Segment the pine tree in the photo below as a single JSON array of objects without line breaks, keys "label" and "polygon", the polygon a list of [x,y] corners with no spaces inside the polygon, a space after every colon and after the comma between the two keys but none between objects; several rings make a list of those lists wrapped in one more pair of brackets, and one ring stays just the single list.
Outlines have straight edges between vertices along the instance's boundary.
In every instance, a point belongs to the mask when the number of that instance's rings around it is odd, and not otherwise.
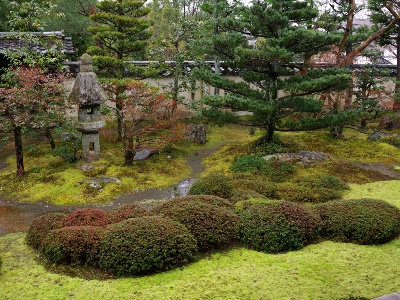
[{"label": "pine tree", "polygon": [[[213,37],[213,45],[226,61],[226,65],[236,70],[243,81],[237,82],[206,71],[199,72],[201,79],[212,85],[220,88],[226,91],[226,96],[215,95],[206,97],[204,102],[215,107],[230,107],[235,110],[245,110],[253,112],[253,124],[266,130],[263,141],[270,142],[281,119],[297,112],[318,112],[321,108],[321,101],[316,98],[315,94],[328,90],[336,90],[344,88],[348,83],[349,77],[344,70],[339,70],[335,68],[320,68],[312,63],[311,56],[326,50],[341,38],[335,33],[330,33],[325,31],[312,29],[313,20],[317,17],[318,11],[313,5],[313,1],[305,1],[260,0],[253,1],[249,8],[243,5],[230,6],[219,1],[218,6],[220,10],[219,16],[223,16],[218,22],[220,33]],[[249,41],[255,42],[253,47]]]},{"label": "pine tree", "polygon": [[[92,33],[97,45],[88,48],[88,53],[93,55],[94,64],[97,66],[99,75],[108,78],[113,78],[114,85],[118,85],[118,81],[126,77],[134,77],[138,79],[145,77],[146,69],[141,67],[136,67],[126,61],[129,59],[139,59],[144,52],[148,41],[152,34],[148,29],[151,25],[151,22],[145,18],[150,12],[150,8],[144,6],[145,1],[127,0],[106,0],[97,4],[98,11],[89,17],[99,25],[87,28]],[[115,89],[116,93],[113,99],[116,105],[116,109],[118,128],[118,141],[122,141],[122,117],[119,112],[124,108],[122,108],[124,88],[125,86],[121,81],[120,88]]]}]

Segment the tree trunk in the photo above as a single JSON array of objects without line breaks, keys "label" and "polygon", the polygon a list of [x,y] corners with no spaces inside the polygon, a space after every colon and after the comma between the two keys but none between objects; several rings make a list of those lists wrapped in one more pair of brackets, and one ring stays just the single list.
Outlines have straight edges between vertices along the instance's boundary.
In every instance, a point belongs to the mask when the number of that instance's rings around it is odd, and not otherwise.
[{"label": "tree trunk", "polygon": [[16,156],[17,172],[16,174],[18,177],[23,176],[25,175],[23,159],[23,150],[21,132],[21,127],[15,127],[14,130],[15,148]]},{"label": "tree trunk", "polygon": [[44,133],[50,144],[52,150],[54,150],[56,146],[55,147],[55,142],[51,132],[50,128],[46,127],[45,129],[45,133]]},{"label": "tree trunk", "polygon": [[128,165],[132,165],[134,160],[135,152],[133,144],[133,140],[134,139],[130,138],[125,141],[124,151],[126,152],[124,153],[125,159],[125,164]]},{"label": "tree trunk", "polygon": [[394,96],[393,110],[395,111],[399,111],[400,109],[400,24],[397,24],[397,33],[396,40],[397,46],[396,44],[397,52],[396,56],[397,58],[396,78],[396,82]]},{"label": "tree trunk", "polygon": [[263,138],[267,143],[268,143],[272,142],[274,133],[275,131],[275,124],[268,124],[266,128],[266,132]]}]

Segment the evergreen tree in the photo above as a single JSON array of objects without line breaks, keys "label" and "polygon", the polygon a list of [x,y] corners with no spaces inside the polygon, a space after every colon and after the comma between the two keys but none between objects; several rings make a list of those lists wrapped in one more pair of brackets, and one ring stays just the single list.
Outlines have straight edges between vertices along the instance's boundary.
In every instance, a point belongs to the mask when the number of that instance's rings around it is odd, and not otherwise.
[{"label": "evergreen tree", "polygon": [[121,79],[129,75],[141,76],[140,70],[132,67],[131,64],[124,62],[128,59],[141,59],[148,40],[152,34],[148,29],[151,25],[151,22],[145,18],[150,12],[150,8],[144,6],[145,1],[129,0],[106,0],[97,4],[98,11],[89,17],[90,19],[98,24],[98,26],[89,27],[88,30],[92,33],[97,45],[89,47],[88,53],[94,55],[93,59],[99,70],[100,75],[105,77]]},{"label": "evergreen tree", "polygon": [[97,66],[99,75],[108,78],[113,78],[114,85],[119,85],[120,88],[115,88],[115,94],[112,99],[116,105],[116,111],[118,126],[118,141],[122,141],[122,117],[119,112],[123,110],[123,95],[126,90],[123,83],[120,84],[117,82],[128,76],[139,78],[145,77],[146,69],[132,65],[126,60],[133,59],[139,59],[143,54],[148,40],[153,34],[148,30],[152,23],[145,17],[150,13],[150,8],[144,6],[145,1],[129,0],[105,0],[97,4],[98,11],[90,16],[90,19],[99,25],[87,28],[92,33],[97,45],[88,48],[88,53],[93,55],[94,64]]},{"label": "evergreen tree", "polygon": [[259,0],[254,2],[248,7],[238,4],[232,6],[219,0],[218,5],[220,11],[218,15],[223,17],[218,19],[219,31],[213,38],[213,45],[226,61],[226,65],[236,70],[243,81],[237,82],[206,71],[200,72],[200,78],[212,85],[227,91],[225,96],[212,95],[205,98],[206,103],[215,107],[230,107],[235,110],[245,110],[253,112],[253,121],[254,125],[265,129],[264,142],[270,142],[281,119],[296,112],[318,112],[321,108],[321,102],[314,95],[323,91],[343,89],[348,83],[349,78],[345,71],[334,68],[320,68],[312,64],[310,58],[321,51],[326,50],[340,38],[337,34],[319,30],[312,29],[313,20],[318,16],[318,11],[313,5],[313,1],[305,1]]},{"label": "evergreen tree", "polygon": [[[377,38],[377,42],[382,46],[392,46],[396,51],[397,64],[396,87],[393,108],[395,110],[400,110],[400,22],[397,22],[396,25],[387,32]],[[393,13],[399,12],[400,6],[399,2],[394,0],[393,7],[388,7],[388,1],[383,1],[374,0],[370,0],[369,3],[370,15],[370,19],[373,23],[376,30],[384,26],[388,26],[393,19]]]}]

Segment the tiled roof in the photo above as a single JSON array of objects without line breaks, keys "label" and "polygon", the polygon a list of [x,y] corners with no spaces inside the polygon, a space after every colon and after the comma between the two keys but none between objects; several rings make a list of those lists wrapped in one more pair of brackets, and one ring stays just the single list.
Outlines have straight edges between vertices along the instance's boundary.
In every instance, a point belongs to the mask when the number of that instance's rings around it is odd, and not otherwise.
[{"label": "tiled roof", "polygon": [[7,50],[16,50],[20,49],[24,47],[28,47],[34,49],[39,52],[46,53],[50,47],[54,45],[54,41],[50,37],[54,37],[62,42],[62,47],[61,51],[70,54],[75,53],[73,46],[71,37],[65,37],[64,32],[62,31],[53,31],[49,32],[31,32],[27,34],[35,35],[41,39],[46,39],[46,43],[40,44],[30,44],[26,41],[18,39],[18,33],[6,32],[0,32],[0,53],[3,53]]}]

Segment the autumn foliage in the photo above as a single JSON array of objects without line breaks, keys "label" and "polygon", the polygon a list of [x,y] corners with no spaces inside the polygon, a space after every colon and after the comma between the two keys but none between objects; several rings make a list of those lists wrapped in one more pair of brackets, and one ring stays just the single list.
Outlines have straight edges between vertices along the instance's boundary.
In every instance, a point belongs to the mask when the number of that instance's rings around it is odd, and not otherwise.
[{"label": "autumn foliage", "polygon": [[175,142],[183,138],[184,134],[184,125],[178,122],[179,114],[175,109],[176,105],[173,100],[168,98],[166,95],[158,93],[156,89],[148,86],[142,82],[129,80],[114,80],[104,85],[105,90],[114,96],[115,107],[113,107],[120,119],[121,126],[120,130],[125,158],[126,165],[132,164],[136,152],[143,147],[154,149],[159,149]]},{"label": "autumn foliage", "polygon": [[18,176],[24,175],[24,170],[21,135],[23,131],[45,129],[55,125],[64,119],[64,109],[65,105],[64,94],[64,89],[62,84],[63,76],[58,73],[45,73],[42,69],[35,67],[25,67],[24,66],[14,69],[10,69],[6,75],[7,80],[0,89],[0,122],[2,131],[7,132],[14,133]]}]

